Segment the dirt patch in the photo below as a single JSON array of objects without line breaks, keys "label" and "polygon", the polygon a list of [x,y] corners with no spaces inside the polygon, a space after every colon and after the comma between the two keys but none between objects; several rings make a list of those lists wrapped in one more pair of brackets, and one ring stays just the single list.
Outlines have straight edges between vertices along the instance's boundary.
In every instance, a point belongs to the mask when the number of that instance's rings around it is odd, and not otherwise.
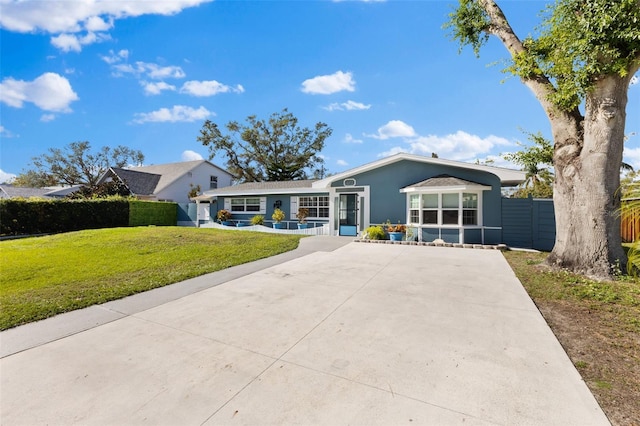
[{"label": "dirt patch", "polygon": [[616,312],[604,311],[601,307],[594,309],[563,301],[535,301],[546,320],[613,425],[620,426],[640,426],[640,336],[633,331],[625,329],[618,324]]}]

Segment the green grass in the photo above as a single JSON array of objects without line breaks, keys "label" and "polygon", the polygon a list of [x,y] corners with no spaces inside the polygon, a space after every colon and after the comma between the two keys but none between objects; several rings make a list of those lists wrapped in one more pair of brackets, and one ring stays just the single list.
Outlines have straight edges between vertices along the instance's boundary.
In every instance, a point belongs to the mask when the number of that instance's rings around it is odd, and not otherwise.
[{"label": "green grass", "polygon": [[640,278],[625,276],[615,281],[594,281],[579,275],[562,270],[555,270],[537,267],[543,264],[547,254],[515,251],[503,252],[506,258],[531,297],[535,300],[548,301],[564,300],[578,303],[591,309],[604,310],[614,313],[624,328],[633,332],[640,332]]},{"label": "green grass", "polygon": [[285,252],[296,248],[301,237],[293,235],[224,231],[208,229],[169,227],[141,227],[92,230],[0,242],[0,330],[6,329],[61,313],[120,298],[211,272]]}]

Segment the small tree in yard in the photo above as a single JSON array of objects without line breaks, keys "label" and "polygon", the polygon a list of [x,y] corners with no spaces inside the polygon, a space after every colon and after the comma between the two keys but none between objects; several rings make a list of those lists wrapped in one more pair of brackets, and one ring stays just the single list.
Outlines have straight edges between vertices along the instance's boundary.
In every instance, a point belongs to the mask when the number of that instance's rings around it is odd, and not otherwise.
[{"label": "small tree in yard", "polygon": [[235,121],[225,124],[229,134],[223,134],[217,124],[206,120],[197,139],[205,146],[209,146],[211,159],[218,152],[222,152],[227,158],[227,170],[241,182],[280,181],[306,179],[311,176],[324,174],[323,159],[318,155],[323,148],[325,139],[331,135],[332,131],[326,124],[318,122],[313,129],[299,127],[297,118],[286,109],[279,113],[272,114],[268,120],[260,120],[254,115],[247,117],[247,124],[242,125]]},{"label": "small tree in yard", "polygon": [[[551,264],[601,279],[611,279],[614,265],[619,262],[624,266],[626,259],[621,243],[619,217],[616,213],[620,206],[619,188],[626,116],[627,94],[631,79],[640,66],[640,2],[636,0],[560,0],[548,7],[537,37],[518,38],[504,14],[494,0],[459,0],[459,5],[446,25],[462,46],[471,45],[476,55],[490,36],[496,36],[508,50],[512,61],[507,71],[517,76],[533,92],[549,119],[554,142],[553,163],[555,172],[554,199],[557,232],[555,245],[547,260]],[[582,104],[585,112],[579,111]]]},{"label": "small tree in yard", "polygon": [[526,198],[530,195],[537,198],[551,198],[553,194],[553,187],[554,175],[552,171],[553,159],[553,147],[551,143],[539,133],[534,134],[527,133],[529,140],[533,142],[533,145],[526,146],[522,144],[523,150],[512,153],[504,154],[503,158],[520,166],[526,173],[526,180],[516,191],[512,196],[514,198]]}]

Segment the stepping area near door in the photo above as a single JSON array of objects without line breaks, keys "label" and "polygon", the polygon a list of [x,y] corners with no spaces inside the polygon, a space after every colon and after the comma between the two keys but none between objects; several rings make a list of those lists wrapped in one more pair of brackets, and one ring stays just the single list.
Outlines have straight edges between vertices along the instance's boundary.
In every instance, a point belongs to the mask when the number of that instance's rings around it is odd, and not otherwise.
[{"label": "stepping area near door", "polygon": [[[0,393],[2,424],[206,424],[470,424],[475,425],[518,424],[608,425],[608,420],[499,251],[381,244],[358,244],[336,237],[309,237],[306,250],[236,275],[212,274],[174,285],[175,299],[167,298],[160,303],[118,301],[96,307],[112,316],[95,327],[83,325],[75,334],[28,346],[0,359]],[[14,343],[21,333],[55,322],[56,318],[0,334],[0,344],[9,336]],[[184,284],[201,290],[181,292]],[[317,240],[320,251],[307,250]]]}]

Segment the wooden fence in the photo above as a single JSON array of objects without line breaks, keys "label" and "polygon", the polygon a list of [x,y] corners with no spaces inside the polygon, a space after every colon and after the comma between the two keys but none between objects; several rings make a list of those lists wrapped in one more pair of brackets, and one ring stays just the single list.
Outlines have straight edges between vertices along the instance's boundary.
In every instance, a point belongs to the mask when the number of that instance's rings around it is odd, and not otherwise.
[{"label": "wooden fence", "polygon": [[621,217],[621,236],[623,242],[634,242],[640,238],[640,212],[636,211],[624,211]]}]

